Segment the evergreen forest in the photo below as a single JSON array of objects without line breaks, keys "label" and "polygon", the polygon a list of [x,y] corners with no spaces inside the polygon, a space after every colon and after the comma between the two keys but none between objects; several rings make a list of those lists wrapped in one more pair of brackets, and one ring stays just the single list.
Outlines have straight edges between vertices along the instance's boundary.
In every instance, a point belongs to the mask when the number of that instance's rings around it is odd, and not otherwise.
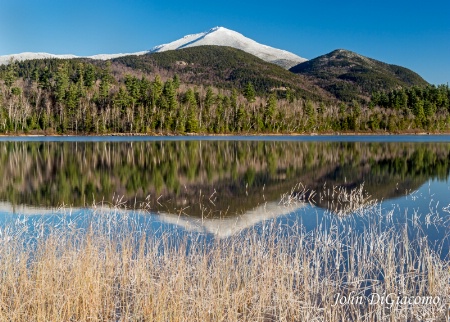
[{"label": "evergreen forest", "polygon": [[[299,87],[289,86],[281,82],[279,86],[270,88],[262,86],[261,81],[244,74],[245,83],[220,82],[216,84],[200,81],[189,81],[185,74],[179,75],[175,69],[170,73],[163,69],[149,70],[129,67],[120,62],[104,62],[79,59],[66,60],[47,59],[19,62],[11,61],[8,65],[0,66],[0,134],[111,134],[116,133],[139,134],[182,134],[193,133],[206,134],[315,133],[354,132],[448,132],[450,128],[450,88],[446,85],[404,86],[389,90],[373,91],[367,100],[358,99],[344,100],[323,95],[306,95],[301,89],[301,78],[298,78]],[[296,79],[292,77],[290,84]]]}]

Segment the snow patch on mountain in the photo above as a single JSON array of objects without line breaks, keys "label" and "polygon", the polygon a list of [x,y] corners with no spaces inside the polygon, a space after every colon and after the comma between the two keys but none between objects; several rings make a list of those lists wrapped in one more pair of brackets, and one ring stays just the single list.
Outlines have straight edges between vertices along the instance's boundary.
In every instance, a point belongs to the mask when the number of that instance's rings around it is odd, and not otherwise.
[{"label": "snow patch on mountain", "polygon": [[46,53],[40,53],[24,52],[24,53],[8,55],[0,56],[0,65],[7,64],[12,60],[17,61],[22,61],[36,59],[57,58],[64,59],[68,59],[77,58],[77,56],[68,54],[69,55],[57,55]]},{"label": "snow patch on mountain", "polygon": [[157,46],[153,48],[150,52],[160,52],[198,46],[208,45],[227,46],[242,50],[260,58],[265,61],[277,64],[287,69],[307,60],[290,52],[261,44],[234,31],[223,27],[215,27],[206,32],[184,36],[184,37],[170,43]]},{"label": "snow patch on mountain", "polygon": [[59,59],[67,59],[84,58],[100,60],[107,60],[125,56],[136,55],[143,55],[149,53],[149,51],[140,51],[142,52],[130,53],[108,54],[99,54],[91,56],[78,56],[70,54],[57,55],[53,54],[45,53],[38,53],[26,52],[18,54],[0,56],[0,65],[8,64],[11,60],[17,61],[21,61],[37,59],[52,59],[50,58]]}]

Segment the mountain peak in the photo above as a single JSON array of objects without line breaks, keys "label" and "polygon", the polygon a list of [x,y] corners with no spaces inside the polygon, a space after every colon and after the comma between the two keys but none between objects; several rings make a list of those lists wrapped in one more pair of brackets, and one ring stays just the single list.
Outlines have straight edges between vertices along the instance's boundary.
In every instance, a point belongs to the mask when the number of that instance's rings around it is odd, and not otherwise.
[{"label": "mountain peak", "polygon": [[261,44],[235,31],[226,28],[222,26],[216,26],[207,31],[196,34],[187,35],[170,43],[156,46],[149,51],[145,51],[141,52],[124,54],[106,54],[90,56],[58,55],[43,53],[25,53],[10,55],[0,56],[0,65],[4,64],[8,64],[11,59],[19,61],[34,59],[55,58],[65,59],[80,58],[88,58],[101,60],[105,60],[132,55],[143,55],[149,53],[161,52],[171,50],[176,50],[191,47],[211,45],[216,46],[223,46],[235,48],[244,51],[257,57],[267,62],[273,63],[287,69],[306,61],[306,59],[287,51]]},{"label": "mountain peak", "polygon": [[287,69],[300,63],[306,61],[306,59],[284,50],[282,50],[258,43],[255,41],[235,31],[219,26],[218,26],[201,33],[188,35],[181,38],[170,43],[157,46],[153,48],[150,52],[161,52],[171,50],[176,50],[191,47],[208,45],[223,46],[231,47],[242,50],[255,56],[265,61],[277,64]]},{"label": "mountain peak", "polygon": [[290,71],[315,78],[317,85],[328,90],[340,100],[349,101],[356,99],[368,100],[372,92],[382,90],[389,91],[399,87],[407,87],[416,85],[421,86],[427,85],[427,82],[417,74],[406,68],[385,63],[359,54],[345,49],[338,49],[293,67]]},{"label": "mountain peak", "polygon": [[211,32],[212,32],[220,30],[226,30],[226,28],[219,26],[217,26],[212,28],[208,31]]},{"label": "mountain peak", "polygon": [[368,58],[350,50],[343,49],[337,49],[326,55],[335,58],[341,59],[344,58]]}]

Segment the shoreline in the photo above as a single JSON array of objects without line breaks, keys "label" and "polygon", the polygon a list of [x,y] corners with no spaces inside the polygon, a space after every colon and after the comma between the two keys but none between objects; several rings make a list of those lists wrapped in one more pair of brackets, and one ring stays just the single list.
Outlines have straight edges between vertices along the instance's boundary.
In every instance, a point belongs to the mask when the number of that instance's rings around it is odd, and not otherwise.
[{"label": "shoreline", "polygon": [[51,133],[41,133],[37,132],[33,133],[21,133],[7,134],[1,133],[0,138],[5,138],[30,137],[28,138],[39,137],[234,137],[238,136],[243,137],[271,136],[275,137],[279,136],[306,137],[312,137],[316,136],[320,137],[325,136],[445,136],[450,135],[450,131],[437,132],[417,131],[387,132],[383,131],[377,132],[325,132],[281,133],[169,133],[171,132],[163,133],[84,133],[80,134],[74,133],[65,134]]}]

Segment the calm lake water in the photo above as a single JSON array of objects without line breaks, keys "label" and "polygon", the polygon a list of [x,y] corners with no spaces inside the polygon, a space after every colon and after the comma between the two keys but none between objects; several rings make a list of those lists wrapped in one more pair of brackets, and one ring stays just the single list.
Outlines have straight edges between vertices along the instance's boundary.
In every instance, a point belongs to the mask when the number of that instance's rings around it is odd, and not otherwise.
[{"label": "calm lake water", "polygon": [[[334,223],[349,225],[356,229],[363,229],[372,219],[360,215],[360,209],[376,204],[385,225],[420,224],[424,234],[448,252],[450,200],[450,136],[326,136],[292,137],[269,136],[265,137],[66,137],[0,138],[0,218],[3,222],[23,216],[51,216],[65,210],[80,216],[91,211],[93,205],[111,206],[119,204],[121,208],[140,213],[155,225],[210,234],[220,238],[227,237],[265,221],[272,220],[289,223],[299,221],[308,229],[330,226]],[[345,195],[359,188],[358,205],[347,202]]]}]

